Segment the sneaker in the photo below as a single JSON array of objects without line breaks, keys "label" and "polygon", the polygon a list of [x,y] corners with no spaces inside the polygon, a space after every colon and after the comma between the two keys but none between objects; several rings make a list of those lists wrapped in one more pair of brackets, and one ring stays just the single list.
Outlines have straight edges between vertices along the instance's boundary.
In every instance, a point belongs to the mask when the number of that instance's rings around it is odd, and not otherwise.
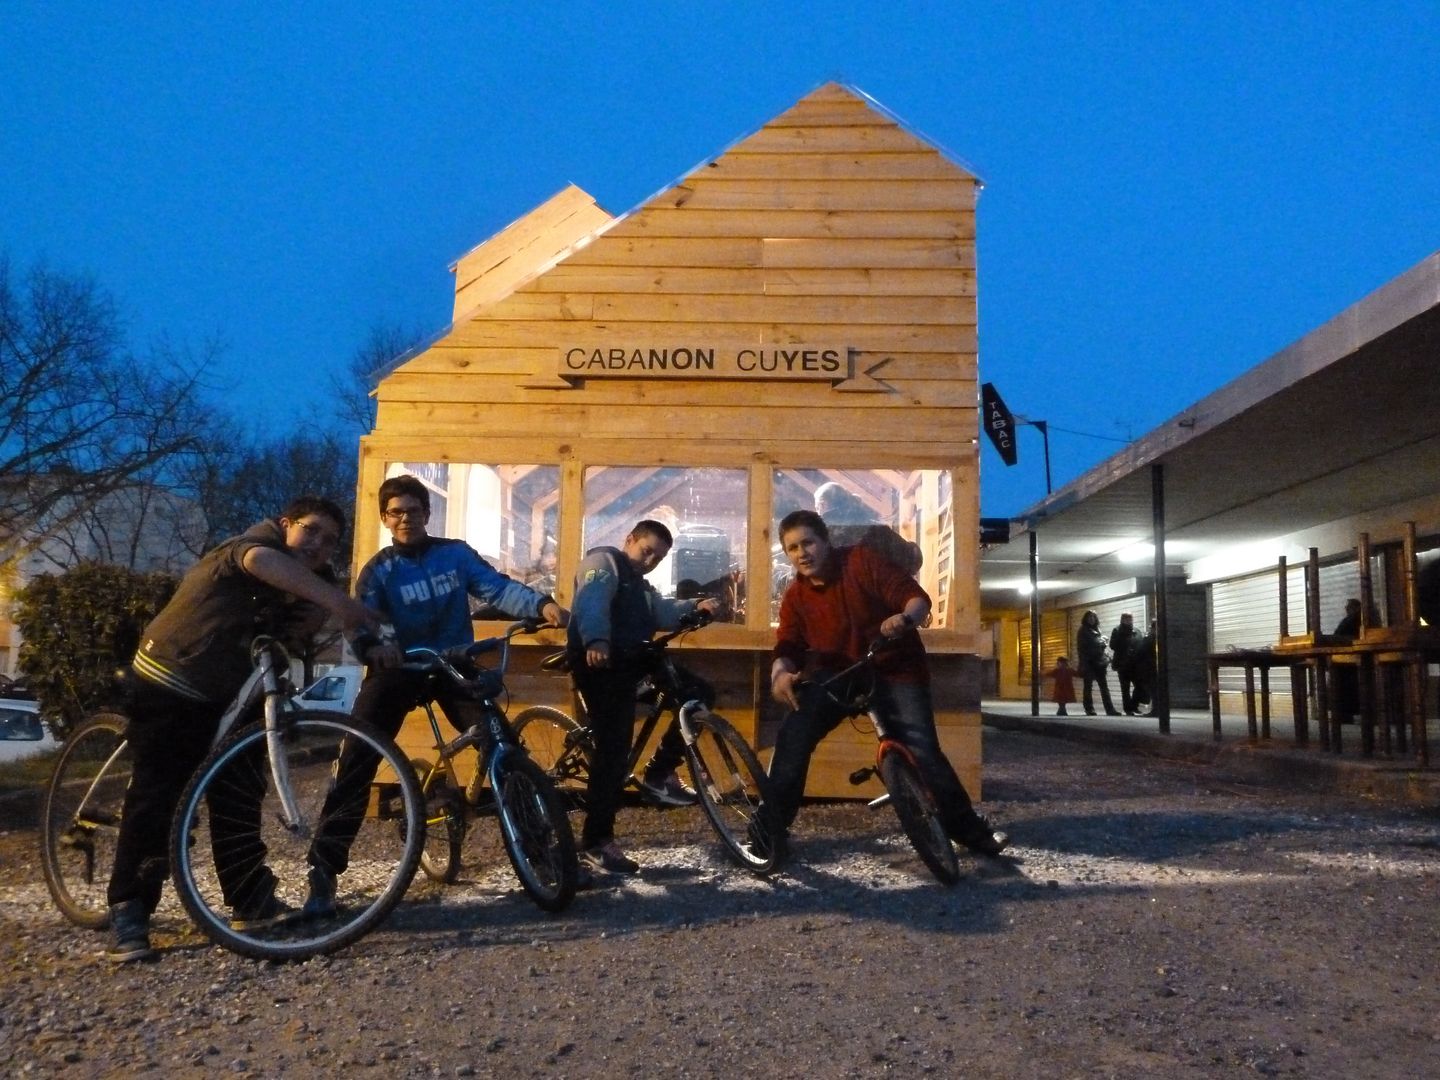
[{"label": "sneaker", "polygon": [[654,777],[647,775],[639,779],[638,784],[642,796],[649,802],[655,805],[673,807],[697,805],[699,798],[697,793],[673,771],[663,777]]},{"label": "sneaker", "polygon": [[236,931],[258,930],[277,925],[295,917],[298,913],[294,907],[275,896],[272,892],[254,907],[234,909],[231,921],[231,928]]},{"label": "sneaker", "polygon": [[615,840],[611,839],[601,844],[595,845],[585,850],[582,856],[592,871],[623,874],[635,874],[639,872],[640,865],[624,853]]},{"label": "sneaker", "polygon": [[767,860],[774,856],[782,860],[786,854],[786,839],[783,834],[777,838],[772,836],[769,830],[764,827],[758,818],[752,818],[747,827],[747,846],[758,860]]},{"label": "sneaker", "polygon": [[583,856],[578,860],[576,884],[576,892],[587,891],[593,888],[595,884],[595,878],[586,860]]},{"label": "sneaker", "polygon": [[309,893],[300,913],[307,919],[326,919],[335,917],[337,913],[336,895],[337,891],[337,879],[335,875],[318,866],[311,866],[308,872]]},{"label": "sneaker", "polygon": [[114,905],[110,909],[110,919],[114,942],[105,954],[107,960],[116,964],[150,959],[158,955],[151,945],[149,934],[149,915],[141,901],[133,900]]},{"label": "sneaker", "polygon": [[1010,840],[1005,832],[996,830],[985,816],[977,813],[961,841],[972,853],[996,857],[1008,847]]}]

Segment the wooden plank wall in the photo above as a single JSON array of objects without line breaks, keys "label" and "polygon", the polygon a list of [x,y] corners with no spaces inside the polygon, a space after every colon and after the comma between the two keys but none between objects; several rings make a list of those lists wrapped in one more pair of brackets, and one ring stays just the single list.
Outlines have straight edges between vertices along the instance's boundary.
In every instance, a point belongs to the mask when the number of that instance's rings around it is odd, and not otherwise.
[{"label": "wooden plank wall", "polygon": [[[854,92],[830,83],[634,211],[604,225],[519,286],[468,311],[443,338],[380,382],[376,430],[363,441],[358,537],[374,535],[379,523],[371,506],[387,460],[559,462],[563,472],[560,580],[567,581],[579,556],[577,515],[581,472],[587,464],[726,464],[737,467],[858,467],[946,470],[954,491],[955,572],[944,603],[950,628],[929,638],[931,649],[973,652],[978,632],[978,454],[975,223],[976,178]],[[883,382],[880,392],[836,392],[828,382],[591,378],[563,390],[523,385],[554,370],[560,347],[576,344],[751,345],[840,343],[859,351],[857,365]],[[715,633],[716,644],[768,646],[768,626],[753,622],[745,635]],[[768,558],[770,521],[751,521],[751,555]],[[465,262],[464,300],[490,293],[472,272],[482,260]],[[574,215],[551,207],[545,213],[573,224]],[[531,237],[528,251],[546,246]]]}]

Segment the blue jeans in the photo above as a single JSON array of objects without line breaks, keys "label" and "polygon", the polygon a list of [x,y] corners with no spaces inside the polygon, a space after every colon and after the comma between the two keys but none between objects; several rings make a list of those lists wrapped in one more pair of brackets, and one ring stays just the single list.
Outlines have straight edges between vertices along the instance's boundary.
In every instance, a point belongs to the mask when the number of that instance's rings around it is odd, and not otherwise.
[{"label": "blue jeans", "polygon": [[[984,826],[962,784],[940,747],[934,721],[932,700],[929,686],[876,679],[871,706],[878,713],[889,737],[909,748],[936,800],[948,834],[962,844]],[[846,718],[843,712],[825,692],[812,682],[802,685],[799,709],[788,714],[782,723],[769,770],[769,799],[762,811],[764,823],[772,835],[784,836],[797,814],[803,796],[810,758],[821,739]]]}]

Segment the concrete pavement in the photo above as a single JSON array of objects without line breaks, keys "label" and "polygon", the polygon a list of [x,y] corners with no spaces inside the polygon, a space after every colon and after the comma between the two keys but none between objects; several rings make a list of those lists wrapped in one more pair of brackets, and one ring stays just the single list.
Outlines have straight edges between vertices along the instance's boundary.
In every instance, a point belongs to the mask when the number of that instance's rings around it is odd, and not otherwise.
[{"label": "concrete pavement", "polygon": [[1250,741],[1245,715],[1222,713],[1221,740],[1214,739],[1212,718],[1209,710],[1173,709],[1169,734],[1161,734],[1156,717],[1086,716],[1079,705],[1069,705],[1067,717],[1055,716],[1055,704],[1041,700],[1039,716],[1032,716],[1030,700],[985,699],[981,705],[982,724],[998,729],[1020,730],[1184,760],[1207,766],[1243,781],[1364,796],[1440,809],[1440,720],[1428,720],[1430,766],[1421,767],[1412,747],[1403,754],[1362,756],[1359,726],[1343,726],[1341,754],[1321,749],[1312,723],[1308,746],[1297,746],[1290,718],[1272,719],[1270,740]]}]

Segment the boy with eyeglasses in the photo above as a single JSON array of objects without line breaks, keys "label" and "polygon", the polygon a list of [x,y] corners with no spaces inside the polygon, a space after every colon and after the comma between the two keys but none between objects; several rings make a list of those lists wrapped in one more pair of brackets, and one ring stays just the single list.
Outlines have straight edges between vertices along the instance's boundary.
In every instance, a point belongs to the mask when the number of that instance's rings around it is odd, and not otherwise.
[{"label": "boy with eyeglasses", "polygon": [[[352,710],[354,718],[394,738],[422,690],[423,674],[401,669],[406,649],[426,647],[439,651],[474,643],[469,601],[472,597],[514,619],[543,618],[550,626],[564,627],[569,614],[550,597],[519,583],[492,567],[476,550],[462,540],[431,536],[427,530],[430,513],[430,492],[418,478],[404,474],[384,481],[377,494],[381,515],[395,542],[375,554],[360,571],[355,592],[365,605],[381,613],[394,628],[396,640],[389,642],[364,632],[350,639],[355,654],[368,668]],[[378,767],[378,757],[351,746],[339,760],[336,780],[324,810],[325,825],[310,848],[310,895],[304,908],[307,916],[324,917],[334,913],[337,878],[348,867],[348,855],[366,808],[369,788]],[[476,721],[474,703],[463,698],[457,689],[441,680],[436,697],[449,722],[462,732]]]}]

